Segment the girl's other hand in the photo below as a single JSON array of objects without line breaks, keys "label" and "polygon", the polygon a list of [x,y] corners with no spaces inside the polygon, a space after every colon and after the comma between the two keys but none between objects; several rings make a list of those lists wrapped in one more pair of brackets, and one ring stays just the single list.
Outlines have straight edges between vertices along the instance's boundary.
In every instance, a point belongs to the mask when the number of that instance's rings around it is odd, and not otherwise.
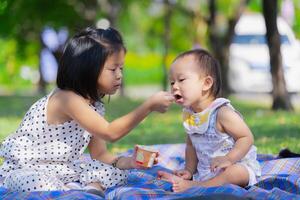
[{"label": "girl's other hand", "polygon": [[189,170],[184,169],[180,170],[174,171],[174,174],[186,180],[191,180],[192,176],[192,174]]},{"label": "girl's other hand", "polygon": [[166,112],[171,104],[172,103],[175,101],[174,97],[171,93],[163,91],[161,91],[151,96],[148,100],[150,104],[150,107],[151,111],[156,111],[162,113]]}]

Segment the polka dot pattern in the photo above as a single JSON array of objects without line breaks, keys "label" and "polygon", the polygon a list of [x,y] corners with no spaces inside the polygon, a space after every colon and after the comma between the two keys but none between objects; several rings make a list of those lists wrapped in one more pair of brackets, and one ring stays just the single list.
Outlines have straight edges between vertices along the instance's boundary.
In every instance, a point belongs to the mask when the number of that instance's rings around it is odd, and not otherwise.
[{"label": "polka dot pattern", "polygon": [[100,162],[96,160],[91,160],[93,161],[87,164],[84,164],[83,169],[83,171],[80,176],[80,181],[83,185],[87,185],[89,183],[96,182],[100,182],[100,183],[104,188],[108,188],[113,186],[125,184],[127,179],[128,175],[127,171],[118,169],[106,164]]},{"label": "polka dot pattern", "polygon": [[[15,133],[7,137],[3,142],[0,149],[0,155],[6,159],[0,169],[0,176],[5,178],[4,183],[7,188],[18,191],[65,190],[64,184],[75,181],[80,181],[84,185],[94,182],[99,182],[105,187],[109,187],[125,183],[127,176],[127,172],[113,167],[93,159],[90,163],[79,164],[78,160],[88,145],[92,136],[86,131],[74,120],[68,121],[57,125],[47,124],[46,112],[47,104],[51,94],[42,98],[31,106]],[[89,105],[97,112],[103,116],[105,111],[102,102],[97,102],[93,105]]]}]

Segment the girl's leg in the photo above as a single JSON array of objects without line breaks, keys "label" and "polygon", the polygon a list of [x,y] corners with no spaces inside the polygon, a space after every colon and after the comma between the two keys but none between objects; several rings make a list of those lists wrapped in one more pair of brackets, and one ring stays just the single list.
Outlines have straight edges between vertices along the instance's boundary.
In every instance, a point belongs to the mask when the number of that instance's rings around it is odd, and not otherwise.
[{"label": "girl's leg", "polygon": [[101,187],[104,189],[118,185],[125,184],[127,181],[127,171],[112,167],[112,166],[101,162],[96,160],[92,160],[91,162],[85,164],[85,166],[82,171],[80,175],[80,181],[82,185],[86,186],[92,184],[97,187],[101,189]]},{"label": "girl's leg", "polygon": [[12,171],[5,179],[3,184],[5,185],[3,186],[14,191],[25,192],[40,191],[61,190],[66,190],[69,188],[65,187],[64,183],[57,178],[54,174],[50,174],[43,171],[38,171],[26,169],[19,169]]}]

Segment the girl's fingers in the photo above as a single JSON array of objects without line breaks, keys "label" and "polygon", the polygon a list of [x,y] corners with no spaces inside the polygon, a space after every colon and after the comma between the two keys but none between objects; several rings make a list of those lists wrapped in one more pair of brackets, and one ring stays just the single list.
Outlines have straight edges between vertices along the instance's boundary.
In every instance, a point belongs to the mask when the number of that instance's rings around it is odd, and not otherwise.
[{"label": "girl's fingers", "polygon": [[173,95],[169,95],[168,98],[169,101],[173,102],[175,99]]},{"label": "girl's fingers", "polygon": [[134,147],[134,155],[133,153],[134,157],[135,157],[138,147],[136,144]]}]

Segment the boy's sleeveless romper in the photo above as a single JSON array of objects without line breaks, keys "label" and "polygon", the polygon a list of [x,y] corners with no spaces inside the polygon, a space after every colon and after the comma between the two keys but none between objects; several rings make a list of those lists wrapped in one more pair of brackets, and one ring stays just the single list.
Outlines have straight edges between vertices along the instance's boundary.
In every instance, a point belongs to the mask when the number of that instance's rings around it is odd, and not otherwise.
[{"label": "boy's sleeveless romper", "polygon": [[[210,168],[211,161],[214,157],[219,156],[223,156],[227,154],[234,146],[235,142],[233,138],[226,133],[222,133],[218,131],[216,127],[217,117],[218,110],[223,106],[228,106],[234,110],[234,109],[231,105],[229,100],[222,98],[217,98],[208,108],[199,113],[194,113],[191,109],[185,108],[183,110],[183,124],[186,132],[188,136],[189,136],[196,151],[198,161],[197,168],[197,173],[194,175],[193,180],[202,181],[208,180],[216,176],[219,172],[212,172]],[[256,148],[253,144],[248,153],[237,163],[242,165],[246,168],[249,173],[249,185],[253,185],[257,182],[256,177],[259,177],[261,173],[260,166],[256,158],[257,155]],[[233,123],[232,126],[236,126]]]}]

